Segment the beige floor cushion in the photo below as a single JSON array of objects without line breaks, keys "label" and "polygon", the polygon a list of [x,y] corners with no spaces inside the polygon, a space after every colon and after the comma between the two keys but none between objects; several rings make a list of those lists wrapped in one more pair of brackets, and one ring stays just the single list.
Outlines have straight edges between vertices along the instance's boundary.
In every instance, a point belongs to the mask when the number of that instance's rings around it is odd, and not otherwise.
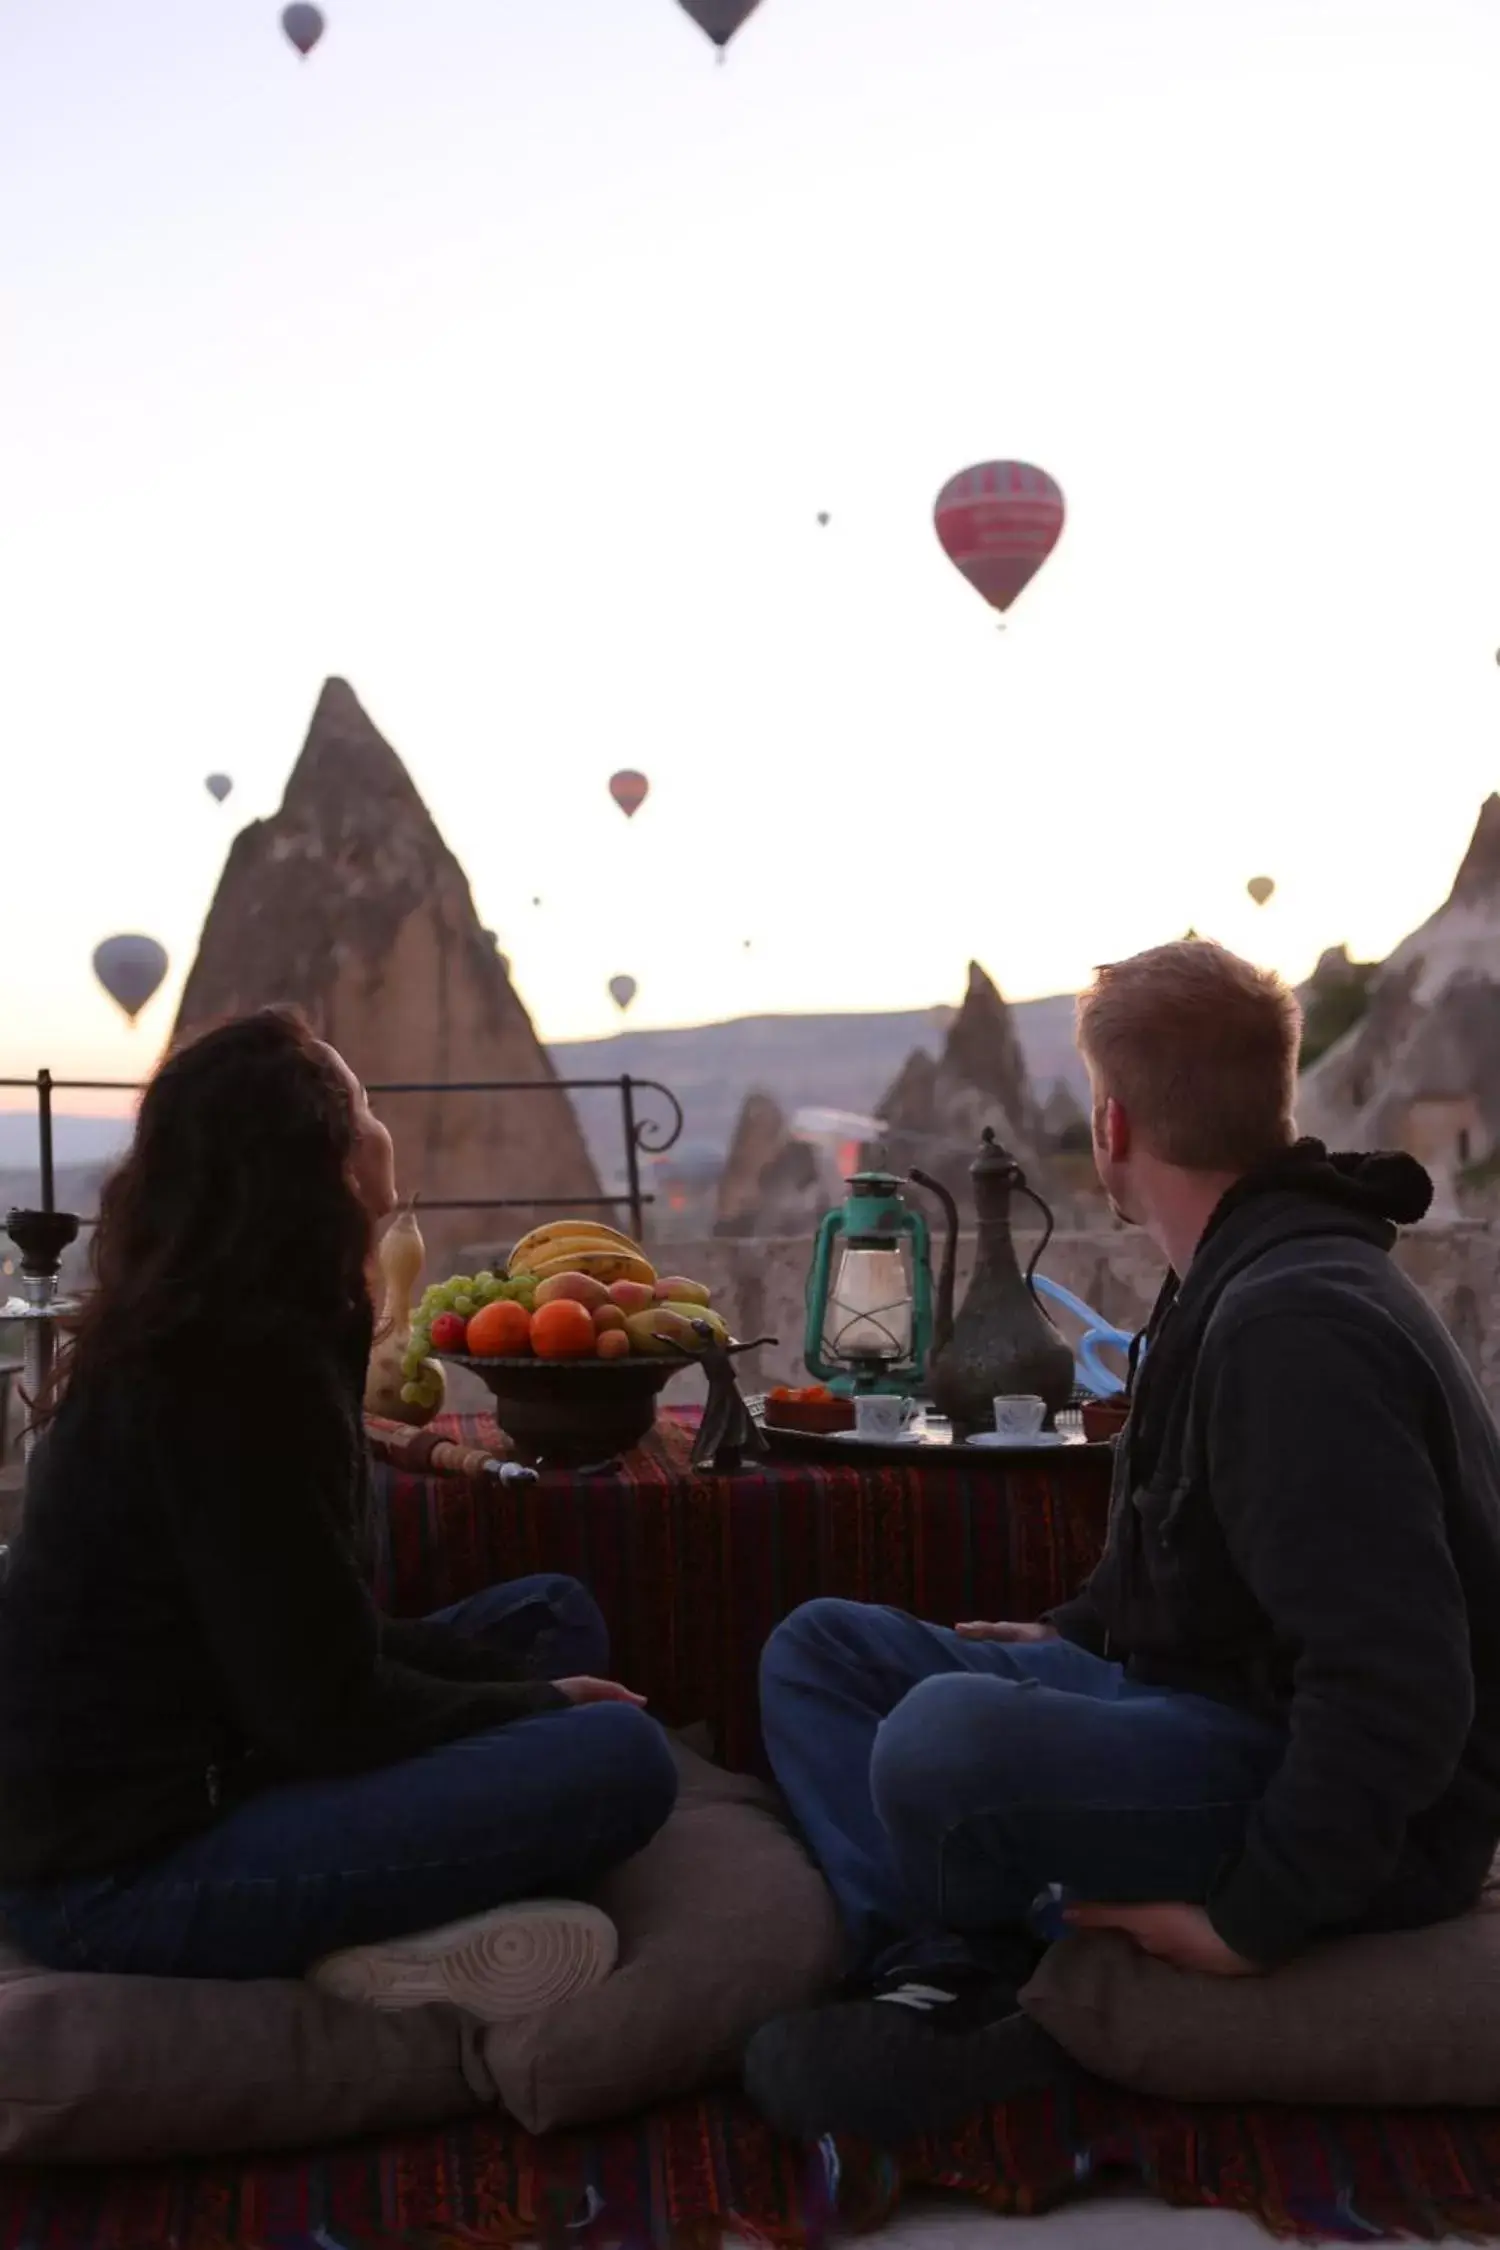
[{"label": "beige floor cushion", "polygon": [[813,2001],[838,1974],[839,1932],[826,1888],[759,1782],[722,1772],[679,1746],[683,1793],[670,1822],[647,1850],[613,1874],[598,1895],[620,1930],[619,1968],[605,1984],[551,2012],[499,2029],[440,2006],[386,2013],[327,1998],[300,1982],[233,1983],[52,1973],[0,1947],[0,2161],[104,2162],[311,2145],[451,2119],[496,2103],[533,2130],[621,2113],[735,2070],[744,2041],[768,2015]]},{"label": "beige floor cushion", "polygon": [[611,1876],[595,1895],[620,1931],[619,1965],[608,1981],[542,2016],[488,2029],[485,2056],[506,2109],[534,2132],[624,2114],[735,2073],[748,2036],[771,2016],[813,2003],[830,1989],[841,1969],[841,1933],[827,1886],[783,1821],[773,1794],[755,1780],[721,1771],[681,1745],[674,1746],[683,1780],[675,1815],[645,1851]]},{"label": "beige floor cushion", "polygon": [[300,1982],[239,1983],[59,1973],[38,1969],[10,1950],[0,1958],[0,2161],[88,2163],[319,2145],[382,2130],[444,2121],[491,2105],[494,2098],[480,2049],[482,2028],[448,2008],[430,2007],[386,2015],[321,1996]]},{"label": "beige floor cushion", "polygon": [[1500,1894],[1492,1890],[1473,1914],[1422,1931],[1342,1940],[1319,1947],[1267,1976],[1231,1980],[1188,1974],[1152,1959],[1113,1932],[1072,1937],[1050,1950],[1022,1997],[1024,2006],[1075,2058],[1097,2074],[1136,2091],[1179,2100],[1481,2107],[1500,2105]]}]

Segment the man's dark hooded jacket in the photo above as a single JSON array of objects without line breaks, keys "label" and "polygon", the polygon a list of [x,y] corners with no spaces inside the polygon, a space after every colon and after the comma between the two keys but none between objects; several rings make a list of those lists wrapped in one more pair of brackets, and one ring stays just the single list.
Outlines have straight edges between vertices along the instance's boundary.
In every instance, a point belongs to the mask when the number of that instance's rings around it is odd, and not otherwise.
[{"label": "man's dark hooded jacket", "polygon": [[1171,1279],[1153,1314],[1117,1459],[1106,1552],[1081,1595],[1050,1618],[1065,1637],[1126,1664],[1133,1676],[1254,1709],[1289,1723],[1287,1756],[1251,1818],[1242,1854],[1224,1867],[1207,1904],[1213,1924],[1233,1950],[1262,1965],[1287,1957],[1322,1931],[1418,1925],[1460,1912],[1475,1899],[1500,1835],[1500,1442],[1482,1394],[1445,1327],[1388,1257],[1397,1227],[1422,1217],[1432,1192],[1425,1172],[1405,1155],[1335,1156],[1304,1140],[1238,1183],[1219,1204],[1180,1287]]}]

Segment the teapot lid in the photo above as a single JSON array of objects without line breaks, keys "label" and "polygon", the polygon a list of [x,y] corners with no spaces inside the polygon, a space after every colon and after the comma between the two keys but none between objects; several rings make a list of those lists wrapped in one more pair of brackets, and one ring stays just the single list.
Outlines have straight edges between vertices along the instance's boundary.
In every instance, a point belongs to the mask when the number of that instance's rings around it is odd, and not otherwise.
[{"label": "teapot lid", "polygon": [[996,1182],[1010,1186],[1024,1185],[1024,1174],[1015,1157],[1000,1144],[993,1128],[986,1126],[983,1131],[980,1149],[970,1167],[970,1175],[977,1183]]}]

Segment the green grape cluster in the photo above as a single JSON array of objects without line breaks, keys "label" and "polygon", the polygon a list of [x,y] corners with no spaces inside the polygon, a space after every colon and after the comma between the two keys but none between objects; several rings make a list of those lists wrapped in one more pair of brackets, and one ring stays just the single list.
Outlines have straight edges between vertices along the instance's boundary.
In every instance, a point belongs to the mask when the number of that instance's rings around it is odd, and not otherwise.
[{"label": "green grape cluster", "polygon": [[473,1276],[459,1275],[429,1286],[423,1293],[415,1315],[408,1347],[403,1359],[403,1400],[410,1405],[436,1406],[442,1400],[441,1372],[427,1364],[431,1356],[431,1324],[445,1311],[468,1321],[482,1307],[500,1300],[516,1301],[533,1311],[536,1283],[532,1278],[511,1282],[487,1269]]}]

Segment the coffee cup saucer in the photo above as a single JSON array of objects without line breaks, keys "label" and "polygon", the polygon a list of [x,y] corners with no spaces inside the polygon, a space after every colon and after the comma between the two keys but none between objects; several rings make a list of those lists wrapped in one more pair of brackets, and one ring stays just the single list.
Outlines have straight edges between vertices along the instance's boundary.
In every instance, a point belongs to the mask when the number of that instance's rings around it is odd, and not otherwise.
[{"label": "coffee cup saucer", "polygon": [[854,1429],[829,1433],[839,1441],[860,1444],[888,1446],[892,1445],[917,1444],[923,1442],[923,1432],[909,1428],[904,1428],[892,1434],[879,1433]]},{"label": "coffee cup saucer", "polygon": [[1067,1433],[1055,1431],[1041,1431],[1029,1434],[1000,1433],[993,1431],[975,1433],[966,1442],[973,1447],[1015,1450],[1058,1447],[1074,1442]]}]

